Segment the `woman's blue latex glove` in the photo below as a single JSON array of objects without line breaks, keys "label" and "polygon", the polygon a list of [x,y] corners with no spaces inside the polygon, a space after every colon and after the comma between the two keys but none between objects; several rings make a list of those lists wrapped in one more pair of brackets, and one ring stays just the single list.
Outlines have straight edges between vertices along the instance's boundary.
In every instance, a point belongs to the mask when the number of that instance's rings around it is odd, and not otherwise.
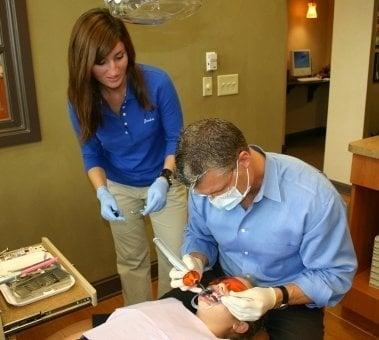
[{"label": "woman's blue latex glove", "polygon": [[145,208],[142,214],[147,215],[153,212],[159,211],[166,205],[167,193],[169,189],[169,185],[167,180],[163,177],[158,177],[151,185],[148,190],[147,196],[147,200]]},{"label": "woman's blue latex glove", "polygon": [[109,191],[106,186],[100,186],[97,190],[97,197],[99,200],[101,204],[101,214],[103,218],[109,221],[125,221],[125,219],[119,209],[116,201],[114,197]]}]

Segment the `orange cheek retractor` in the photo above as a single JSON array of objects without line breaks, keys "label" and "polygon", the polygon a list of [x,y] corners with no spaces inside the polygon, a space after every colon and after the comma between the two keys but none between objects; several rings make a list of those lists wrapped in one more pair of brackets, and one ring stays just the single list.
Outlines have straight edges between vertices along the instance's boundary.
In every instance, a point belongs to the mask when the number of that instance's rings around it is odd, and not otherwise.
[{"label": "orange cheek retractor", "polygon": [[200,279],[200,274],[196,271],[188,271],[183,277],[183,281],[184,285],[189,286],[193,286],[198,284]]},{"label": "orange cheek retractor", "polygon": [[[249,288],[241,281],[237,278],[233,277],[223,277],[217,279],[210,282],[208,288],[194,297],[191,301],[191,305],[196,309],[198,309],[198,305],[195,300],[198,296],[202,296],[203,300],[208,302],[208,308],[211,308],[221,303],[221,297],[226,293],[216,287],[221,283],[224,285],[228,292],[231,291],[238,292],[246,290]],[[216,286],[213,289],[212,286]],[[202,308],[207,308],[203,306]]]},{"label": "orange cheek retractor", "polygon": [[216,285],[220,283],[224,283],[228,290],[231,291],[238,292],[243,291],[248,289],[248,287],[242,282],[237,278],[233,277],[221,277],[223,278],[219,278],[211,282],[210,285]]}]

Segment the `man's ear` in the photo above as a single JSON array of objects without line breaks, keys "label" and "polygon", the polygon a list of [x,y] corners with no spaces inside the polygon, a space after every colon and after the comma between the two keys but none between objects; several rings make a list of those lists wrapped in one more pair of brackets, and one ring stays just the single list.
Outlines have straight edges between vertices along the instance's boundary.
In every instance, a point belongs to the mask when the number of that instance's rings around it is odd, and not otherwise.
[{"label": "man's ear", "polygon": [[246,151],[241,151],[238,157],[238,160],[240,164],[246,168],[248,168],[250,164],[251,159],[251,155],[250,152]]},{"label": "man's ear", "polygon": [[249,328],[249,324],[247,322],[241,321],[237,321],[233,324],[233,328],[232,326],[234,332],[241,334],[246,333]]}]

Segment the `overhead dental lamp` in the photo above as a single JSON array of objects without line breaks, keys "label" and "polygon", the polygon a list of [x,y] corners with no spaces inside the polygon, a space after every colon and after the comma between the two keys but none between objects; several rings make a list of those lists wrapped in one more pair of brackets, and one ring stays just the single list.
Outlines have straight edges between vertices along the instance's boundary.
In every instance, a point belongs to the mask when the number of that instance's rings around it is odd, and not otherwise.
[{"label": "overhead dental lamp", "polygon": [[202,0],[104,0],[104,1],[110,12],[113,16],[118,17],[124,21],[129,23],[147,25],[157,25],[162,24],[168,21],[186,18],[196,12],[202,4]]}]

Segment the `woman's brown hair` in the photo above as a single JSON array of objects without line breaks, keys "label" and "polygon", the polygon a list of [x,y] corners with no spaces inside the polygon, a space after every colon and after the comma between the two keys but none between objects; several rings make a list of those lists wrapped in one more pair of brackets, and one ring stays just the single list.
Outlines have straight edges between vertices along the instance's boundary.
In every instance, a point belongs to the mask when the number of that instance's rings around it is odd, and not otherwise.
[{"label": "woman's brown hair", "polygon": [[101,102],[101,95],[98,81],[92,77],[92,68],[94,64],[99,62],[105,58],[120,40],[124,44],[128,58],[127,77],[130,85],[134,88],[139,104],[147,110],[152,107],[148,97],[147,90],[142,73],[139,67],[135,62],[135,50],[129,34],[123,22],[119,19],[112,16],[108,10],[98,8],[89,10],[80,16],[73,28],[69,44],[68,55],[69,78],[68,93],[69,100],[76,112],[78,117],[81,129],[81,140],[85,142],[94,135],[102,120],[100,108]]}]

